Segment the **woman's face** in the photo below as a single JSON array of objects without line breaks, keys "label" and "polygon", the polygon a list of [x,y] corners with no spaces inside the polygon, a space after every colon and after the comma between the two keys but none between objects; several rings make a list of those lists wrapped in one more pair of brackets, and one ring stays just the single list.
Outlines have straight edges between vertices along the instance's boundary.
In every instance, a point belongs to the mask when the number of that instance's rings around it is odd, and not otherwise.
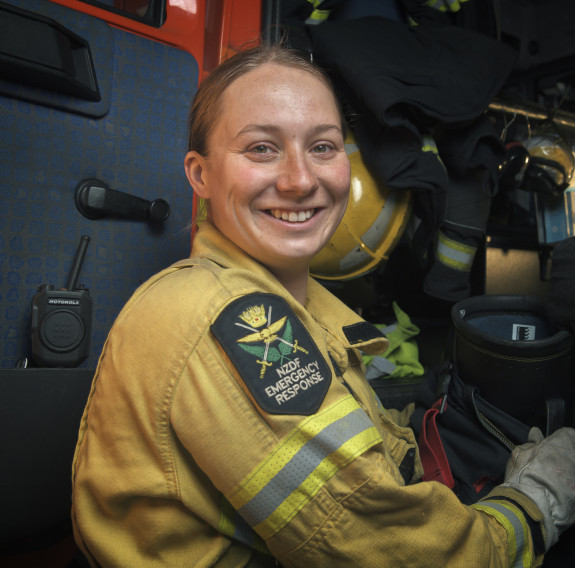
[{"label": "woman's face", "polygon": [[186,170],[192,186],[199,196],[209,200],[212,222],[226,236],[254,258],[275,272],[279,270],[306,270],[312,257],[324,246],[341,220],[346,207],[350,181],[350,165],[345,151],[339,112],[331,92],[320,80],[306,71],[270,63],[249,72],[235,80],[225,91],[221,101],[220,114],[208,141],[208,157],[190,151],[186,159]]}]

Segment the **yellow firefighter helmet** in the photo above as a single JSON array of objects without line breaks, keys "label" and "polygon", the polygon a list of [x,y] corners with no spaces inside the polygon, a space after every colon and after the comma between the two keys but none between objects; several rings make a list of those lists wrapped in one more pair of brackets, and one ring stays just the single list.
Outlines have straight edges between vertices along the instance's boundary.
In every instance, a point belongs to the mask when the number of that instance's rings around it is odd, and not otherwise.
[{"label": "yellow firefighter helmet", "polygon": [[383,261],[388,259],[389,255],[396,246],[404,231],[411,212],[411,192],[392,190],[374,179],[366,168],[352,134],[348,134],[346,141],[346,149],[351,165],[351,185],[348,205],[342,221],[329,241],[313,259],[309,270],[314,277],[325,280],[348,280],[362,276],[372,271]]},{"label": "yellow firefighter helmet", "polygon": [[547,133],[544,132],[540,135],[533,135],[525,144],[530,156],[522,187],[524,189],[546,193],[553,195],[559,195],[569,187],[574,172],[575,162],[572,150],[563,139],[551,132]]}]

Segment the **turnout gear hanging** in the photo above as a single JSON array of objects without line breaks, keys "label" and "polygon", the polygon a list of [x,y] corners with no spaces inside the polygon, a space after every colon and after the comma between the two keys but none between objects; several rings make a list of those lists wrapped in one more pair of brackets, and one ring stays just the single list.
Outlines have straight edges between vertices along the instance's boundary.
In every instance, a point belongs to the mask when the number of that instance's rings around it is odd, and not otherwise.
[{"label": "turnout gear hanging", "polygon": [[[309,28],[314,59],[330,71],[354,114],[353,123],[358,145],[366,165],[373,175],[393,189],[413,191],[414,195],[414,212],[421,221],[414,242],[414,250],[426,252],[445,218],[450,168],[457,172],[457,160],[449,160],[448,150],[444,161],[440,148],[440,162],[434,154],[424,151],[424,136],[438,127],[459,138],[456,146],[476,149],[469,156],[482,156],[481,164],[464,161],[469,170],[483,167],[489,170],[501,161],[503,150],[497,145],[498,137],[492,127],[487,137],[483,114],[510,74],[516,55],[511,48],[486,36],[461,27],[448,25],[420,25],[410,29],[405,23],[375,16],[342,21],[326,21],[322,25]],[[481,129],[474,125],[474,120],[481,124]],[[393,52],[393,57],[381,56]]]}]

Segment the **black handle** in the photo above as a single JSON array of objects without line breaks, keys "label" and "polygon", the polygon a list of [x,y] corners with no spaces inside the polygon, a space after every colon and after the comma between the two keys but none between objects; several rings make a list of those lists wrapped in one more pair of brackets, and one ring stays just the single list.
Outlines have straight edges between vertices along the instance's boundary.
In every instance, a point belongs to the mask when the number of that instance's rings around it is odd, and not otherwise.
[{"label": "black handle", "polygon": [[164,199],[156,199],[151,201],[110,188],[107,184],[96,179],[87,179],[80,182],[75,191],[75,201],[77,209],[88,219],[99,219],[105,216],[111,216],[137,220],[143,220],[155,222],[163,222],[168,219],[170,212],[169,204]]},{"label": "black handle", "polygon": [[36,13],[0,2],[0,72],[0,78],[99,103],[101,98],[89,43],[84,39],[54,20]]}]

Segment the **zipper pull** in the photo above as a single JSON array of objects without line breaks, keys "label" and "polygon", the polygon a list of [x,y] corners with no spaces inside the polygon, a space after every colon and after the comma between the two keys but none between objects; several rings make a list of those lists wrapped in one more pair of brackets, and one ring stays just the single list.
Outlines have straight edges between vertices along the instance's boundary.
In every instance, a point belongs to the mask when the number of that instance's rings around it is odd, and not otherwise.
[{"label": "zipper pull", "polygon": [[440,388],[441,402],[439,412],[439,414],[443,414],[446,408],[448,395],[449,387],[452,377],[452,365],[450,364],[445,371],[441,374],[440,379]]}]

